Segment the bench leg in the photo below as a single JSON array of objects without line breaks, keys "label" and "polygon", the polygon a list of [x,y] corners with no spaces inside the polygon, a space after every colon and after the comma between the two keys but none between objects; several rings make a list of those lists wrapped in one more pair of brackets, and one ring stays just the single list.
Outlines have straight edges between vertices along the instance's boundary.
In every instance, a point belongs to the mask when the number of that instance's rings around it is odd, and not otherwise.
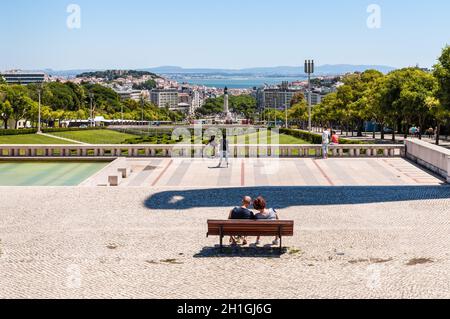
[{"label": "bench leg", "polygon": [[224,238],[223,233],[223,227],[221,227],[220,230],[220,252],[223,253],[223,236]]},{"label": "bench leg", "polygon": [[280,255],[282,252],[282,236],[280,236],[280,245],[279,250],[280,248]]},{"label": "bench leg", "polygon": [[282,253],[282,228],[280,225],[279,230],[279,234],[280,246],[279,248],[280,252],[280,256]]}]

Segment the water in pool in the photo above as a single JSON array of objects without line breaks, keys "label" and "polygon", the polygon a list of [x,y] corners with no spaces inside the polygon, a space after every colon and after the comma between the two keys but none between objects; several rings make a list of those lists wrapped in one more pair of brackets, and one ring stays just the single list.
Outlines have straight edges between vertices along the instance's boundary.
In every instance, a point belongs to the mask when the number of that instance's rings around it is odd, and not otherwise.
[{"label": "water in pool", "polygon": [[28,161],[24,162],[0,162],[0,186],[76,186],[109,164],[106,162],[41,162]]}]

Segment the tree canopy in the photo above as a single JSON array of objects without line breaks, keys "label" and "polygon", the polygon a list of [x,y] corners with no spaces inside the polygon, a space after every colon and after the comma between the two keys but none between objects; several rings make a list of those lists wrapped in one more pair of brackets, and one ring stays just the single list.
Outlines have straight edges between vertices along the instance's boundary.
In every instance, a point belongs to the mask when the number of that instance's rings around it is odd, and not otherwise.
[{"label": "tree canopy", "polygon": [[[120,96],[113,90],[107,87],[97,84],[89,84],[85,83],[80,85],[73,83],[50,82],[42,84],[31,84],[27,86],[0,84],[0,118],[3,122],[4,128],[7,128],[8,120],[14,120],[17,127],[17,120],[23,120],[30,121],[35,123],[38,118],[38,104],[39,90],[41,93],[41,117],[42,121],[51,124],[58,120],[83,119],[88,119],[90,115],[90,94],[94,94],[92,102],[94,110],[94,116],[102,116],[108,119],[121,119],[123,109],[124,119],[131,120],[140,120],[142,117],[142,104],[131,100],[121,101]],[[177,121],[182,119],[182,115],[165,109],[161,109],[150,103],[146,102],[144,105],[144,117],[146,120]]]}]

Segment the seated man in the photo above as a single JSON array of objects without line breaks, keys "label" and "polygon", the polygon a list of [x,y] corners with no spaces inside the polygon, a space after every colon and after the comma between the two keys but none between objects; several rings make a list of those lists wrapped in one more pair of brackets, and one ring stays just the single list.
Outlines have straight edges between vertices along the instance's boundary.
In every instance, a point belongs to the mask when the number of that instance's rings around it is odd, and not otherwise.
[{"label": "seated man", "polygon": [[[254,214],[249,208],[250,207],[252,202],[252,198],[248,196],[245,196],[242,201],[242,206],[240,207],[236,207],[231,211],[229,215],[229,219],[241,220],[254,219],[255,219],[255,215]],[[239,240],[239,238],[235,239],[237,238],[230,237],[230,242],[234,244],[237,244],[237,240]],[[243,238],[243,245],[247,245],[247,241],[246,238]]]}]

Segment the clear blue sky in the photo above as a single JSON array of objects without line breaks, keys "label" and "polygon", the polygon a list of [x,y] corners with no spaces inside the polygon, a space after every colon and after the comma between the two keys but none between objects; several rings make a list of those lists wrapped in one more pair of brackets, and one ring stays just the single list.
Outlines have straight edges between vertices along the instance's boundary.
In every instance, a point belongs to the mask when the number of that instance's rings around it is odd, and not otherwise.
[{"label": "clear blue sky", "polygon": [[[318,64],[379,64],[399,67],[413,65],[431,66],[445,44],[450,41],[450,2],[445,0],[410,1],[406,0],[276,0],[172,0],[168,1],[140,0],[17,0],[11,1],[1,0],[0,5],[0,69],[21,68],[25,69],[52,68],[56,70],[86,68],[140,68],[167,65],[190,67],[208,67],[241,68],[246,67],[300,65],[305,58],[314,57]],[[66,25],[68,14],[65,9],[71,2],[81,6],[81,29],[69,30]],[[381,29],[368,29],[366,22],[368,17],[367,8],[372,3],[380,5],[382,16]]]}]

